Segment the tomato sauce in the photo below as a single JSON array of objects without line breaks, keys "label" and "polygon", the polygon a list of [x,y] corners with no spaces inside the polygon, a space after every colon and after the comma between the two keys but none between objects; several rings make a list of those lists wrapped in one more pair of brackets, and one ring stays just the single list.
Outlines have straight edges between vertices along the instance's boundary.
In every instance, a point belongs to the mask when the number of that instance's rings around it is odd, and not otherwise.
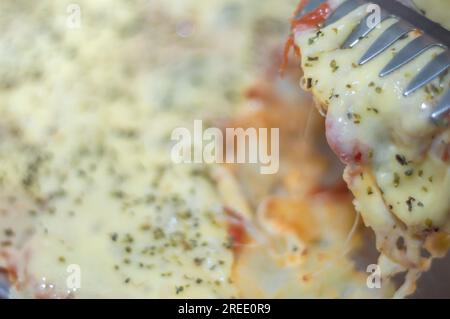
[{"label": "tomato sauce", "polygon": [[242,246],[246,244],[247,240],[247,233],[244,222],[243,218],[238,214],[234,211],[226,207],[225,210],[230,219],[228,223],[228,227],[227,231],[231,238],[231,246],[234,252],[238,252]]},{"label": "tomato sauce", "polygon": [[297,59],[299,58],[301,53],[300,48],[295,44],[294,33],[296,29],[301,27],[308,28],[317,28],[320,24],[324,22],[329,15],[331,10],[328,3],[323,3],[313,11],[306,14],[297,20],[296,16],[304,9],[304,7],[308,4],[309,0],[302,0],[297,7],[291,20],[291,31],[289,36],[285,43],[283,55],[283,61],[279,71],[283,74],[287,67],[289,60],[289,54],[292,48]]},{"label": "tomato sauce", "polygon": [[445,162],[450,162],[450,145],[446,145],[448,146],[445,148],[442,156],[442,160]]}]

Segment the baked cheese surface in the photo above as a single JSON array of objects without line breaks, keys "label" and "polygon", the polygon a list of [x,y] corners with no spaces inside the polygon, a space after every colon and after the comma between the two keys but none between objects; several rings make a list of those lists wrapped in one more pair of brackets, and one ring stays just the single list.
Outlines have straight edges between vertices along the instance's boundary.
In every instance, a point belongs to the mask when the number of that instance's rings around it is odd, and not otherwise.
[{"label": "baked cheese surface", "polygon": [[[30,4],[5,0],[1,5],[2,41],[0,52],[2,104],[0,108],[0,160],[2,205],[1,216],[2,247],[9,253],[2,264],[16,269],[18,296],[57,297],[230,297],[237,295],[230,281],[232,257],[229,238],[223,218],[223,206],[207,169],[202,165],[173,165],[170,158],[171,143],[170,136],[172,128],[189,125],[189,119],[205,115],[209,107],[195,91],[196,86],[204,90],[209,85],[220,88],[212,90],[208,98],[216,113],[230,112],[228,98],[233,98],[233,85],[221,88],[220,80],[237,75],[226,70],[216,57],[183,40],[179,24],[221,24],[199,13],[196,21],[192,21],[193,11],[201,8],[191,3],[174,2],[164,6],[155,6],[147,1],[119,2],[112,5],[110,1],[78,1],[81,21],[78,29],[69,28],[66,24],[72,13],[67,3],[47,1]],[[81,289],[67,289],[66,281],[74,264],[81,272]],[[219,18],[225,3],[216,1],[213,5]],[[185,55],[184,60],[176,60],[177,49]],[[208,46],[210,36],[197,38]],[[156,43],[165,47],[158,51],[152,48]],[[206,82],[206,74],[218,82]],[[24,218],[23,226],[17,224],[18,218]],[[182,9],[192,12],[183,16]],[[171,19],[165,23],[156,22]]]}]

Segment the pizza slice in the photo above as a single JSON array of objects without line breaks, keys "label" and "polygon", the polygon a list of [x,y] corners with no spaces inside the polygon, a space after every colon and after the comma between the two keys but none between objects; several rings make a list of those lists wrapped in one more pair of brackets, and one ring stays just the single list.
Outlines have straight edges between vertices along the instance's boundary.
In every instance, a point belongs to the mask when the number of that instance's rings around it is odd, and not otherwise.
[{"label": "pizza slice", "polygon": [[[359,22],[367,15],[367,6],[363,5],[335,23],[322,28],[318,27],[343,0],[332,0],[300,19],[292,21],[292,32],[286,48],[286,54],[292,45],[301,57],[301,65],[304,75],[301,83],[304,88],[312,93],[319,110],[326,118],[326,136],[330,146],[346,166],[344,179],[355,197],[354,205],[361,214],[366,225],[372,228],[376,235],[376,245],[381,254],[379,262],[383,278],[388,279],[399,273],[406,273],[406,280],[395,296],[402,297],[415,291],[415,282],[422,272],[428,269],[433,257],[444,256],[450,245],[450,128],[435,125],[428,119],[433,107],[449,86],[450,77],[446,73],[406,99],[402,94],[408,82],[442,49],[438,48],[431,49],[396,72],[384,78],[378,76],[379,72],[401,48],[420,35],[417,31],[410,33],[366,65],[359,65],[359,60],[378,36],[396,20],[388,19],[351,49],[342,49],[341,45]],[[297,11],[304,7],[304,0]]]}]

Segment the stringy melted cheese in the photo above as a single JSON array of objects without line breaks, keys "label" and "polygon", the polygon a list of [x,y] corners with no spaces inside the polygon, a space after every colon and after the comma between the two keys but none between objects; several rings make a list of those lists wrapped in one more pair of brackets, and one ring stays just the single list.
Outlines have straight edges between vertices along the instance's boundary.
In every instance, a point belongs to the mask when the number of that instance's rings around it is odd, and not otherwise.
[{"label": "stringy melted cheese", "polygon": [[[326,113],[327,139],[334,150],[347,165],[346,180],[356,199],[356,207],[361,212],[366,223],[374,229],[377,235],[378,247],[383,253],[407,268],[424,268],[420,253],[423,238],[437,230],[449,232],[450,196],[450,167],[447,154],[450,142],[450,129],[439,128],[429,121],[429,117],[434,105],[449,86],[450,77],[445,74],[407,98],[402,95],[404,89],[413,78],[441,49],[432,49],[399,70],[384,78],[377,75],[396,53],[419,34],[411,33],[370,62],[362,66],[358,65],[359,60],[378,36],[396,21],[391,19],[384,22],[353,48],[344,50],[340,47],[352,30],[366,14],[366,6],[362,6],[339,21],[320,30],[296,30],[296,41],[302,52],[303,85],[312,91],[322,111]],[[403,237],[407,250],[396,245],[398,237]],[[331,7],[336,7],[341,1],[334,1]]]}]

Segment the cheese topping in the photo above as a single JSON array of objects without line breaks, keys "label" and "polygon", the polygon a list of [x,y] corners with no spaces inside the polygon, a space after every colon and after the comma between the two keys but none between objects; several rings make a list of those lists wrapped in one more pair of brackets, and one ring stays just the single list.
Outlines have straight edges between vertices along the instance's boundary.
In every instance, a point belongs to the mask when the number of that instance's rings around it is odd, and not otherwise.
[{"label": "cheese topping", "polygon": [[[437,231],[449,233],[450,197],[450,167],[448,155],[450,144],[450,129],[436,126],[428,119],[433,107],[449,86],[450,77],[446,73],[409,97],[403,97],[403,91],[415,75],[435,56],[443,50],[435,47],[384,79],[377,75],[399,50],[419,35],[416,31],[409,34],[367,64],[360,66],[357,62],[381,33],[394,23],[395,19],[389,19],[363,39],[353,49],[341,49],[341,45],[354,28],[367,13],[365,4],[337,22],[319,30],[298,28],[295,33],[297,46],[301,47],[304,76],[303,85],[312,92],[326,118],[326,133],[329,144],[347,166],[346,179],[356,198],[356,207],[360,210],[367,225],[371,226],[377,234],[378,248],[385,254],[403,266],[410,268],[421,268],[425,265],[420,253],[420,243],[430,234]],[[341,1],[334,1],[331,6],[336,7]],[[395,245],[401,241],[405,241],[406,245]]]},{"label": "cheese topping", "polygon": [[[258,3],[241,4],[219,0],[200,3],[193,1],[148,2],[77,1],[78,7],[69,6],[70,2],[40,1],[26,4],[15,1],[1,1],[0,90],[2,103],[0,107],[0,267],[7,267],[14,279],[16,295],[31,297],[235,297],[238,293],[231,280],[233,256],[223,203],[208,167],[204,165],[173,165],[170,158],[172,130],[177,127],[191,127],[193,119],[219,117],[231,114],[239,101],[242,88],[259,67],[254,46],[265,29],[284,34],[283,22],[290,9],[289,5],[272,7]],[[81,288],[68,291],[66,283],[72,265],[80,266]],[[76,18],[80,19],[78,29],[72,27]],[[235,31],[248,30],[248,35]],[[232,41],[220,40],[232,37]]]},{"label": "cheese topping", "polygon": [[439,23],[448,29],[450,29],[450,22],[448,18],[448,12],[450,12],[450,2],[447,0],[413,0],[413,2],[422,13],[432,20]]}]

